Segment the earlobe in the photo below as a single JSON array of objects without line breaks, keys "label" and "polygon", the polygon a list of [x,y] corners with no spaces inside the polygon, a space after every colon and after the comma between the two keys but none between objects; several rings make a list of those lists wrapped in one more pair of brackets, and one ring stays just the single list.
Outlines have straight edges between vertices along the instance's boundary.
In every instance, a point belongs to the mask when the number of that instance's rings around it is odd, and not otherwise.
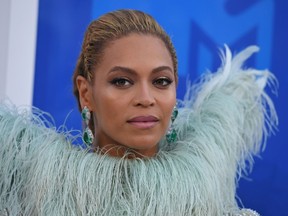
[{"label": "earlobe", "polygon": [[82,77],[84,76],[79,75],[78,77],[77,75],[76,82],[79,93],[79,99],[82,109],[85,105],[86,106],[91,110],[92,110],[91,103],[91,87],[89,83],[86,78]]}]

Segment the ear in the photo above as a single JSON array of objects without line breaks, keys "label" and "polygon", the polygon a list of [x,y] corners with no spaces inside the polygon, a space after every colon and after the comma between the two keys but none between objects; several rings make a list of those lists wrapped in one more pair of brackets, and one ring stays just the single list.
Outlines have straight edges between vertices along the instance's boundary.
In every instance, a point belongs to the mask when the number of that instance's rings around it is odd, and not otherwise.
[{"label": "ear", "polygon": [[78,75],[76,79],[76,82],[79,93],[79,99],[81,106],[82,110],[84,107],[85,106],[87,106],[89,110],[93,110],[92,107],[92,89],[90,84],[87,80],[87,79],[80,75]]}]

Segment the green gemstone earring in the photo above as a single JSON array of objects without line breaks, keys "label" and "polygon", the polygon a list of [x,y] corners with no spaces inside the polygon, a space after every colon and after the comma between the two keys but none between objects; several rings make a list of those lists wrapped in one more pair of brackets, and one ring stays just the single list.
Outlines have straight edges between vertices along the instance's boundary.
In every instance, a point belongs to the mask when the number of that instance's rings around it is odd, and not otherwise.
[{"label": "green gemstone earring", "polygon": [[81,115],[85,125],[85,130],[84,128],[82,140],[88,145],[91,146],[93,142],[94,138],[93,133],[89,127],[89,123],[91,118],[91,114],[90,111],[86,105],[82,110]]},{"label": "green gemstone earring", "polygon": [[177,133],[173,126],[173,123],[177,117],[178,113],[177,105],[175,105],[171,116],[171,125],[166,134],[166,139],[169,144],[175,142],[177,138]]}]

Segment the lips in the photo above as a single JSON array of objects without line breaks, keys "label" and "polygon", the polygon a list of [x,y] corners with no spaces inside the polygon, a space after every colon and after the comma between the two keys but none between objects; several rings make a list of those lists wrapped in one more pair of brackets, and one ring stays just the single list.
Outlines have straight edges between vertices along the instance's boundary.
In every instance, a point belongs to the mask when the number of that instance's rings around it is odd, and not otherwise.
[{"label": "lips", "polygon": [[128,120],[127,122],[133,126],[140,129],[149,129],[155,126],[159,121],[159,119],[154,116],[138,116]]}]

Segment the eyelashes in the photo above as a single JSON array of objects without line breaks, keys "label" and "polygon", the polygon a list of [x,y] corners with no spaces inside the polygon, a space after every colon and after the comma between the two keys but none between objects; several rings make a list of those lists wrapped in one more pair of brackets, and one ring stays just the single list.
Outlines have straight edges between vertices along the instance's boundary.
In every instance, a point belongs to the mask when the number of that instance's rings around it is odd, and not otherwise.
[{"label": "eyelashes", "polygon": [[[130,87],[134,85],[135,83],[134,81],[128,78],[124,77],[119,77],[112,79],[110,82],[110,84],[114,85],[115,87],[125,89]],[[152,84],[156,87],[160,89],[164,89],[169,87],[173,82],[173,80],[167,77],[161,77],[154,79],[152,82]]]},{"label": "eyelashes", "polygon": [[114,78],[114,79],[110,81],[111,84],[117,87],[122,88],[128,88],[128,87],[133,85],[135,83],[133,82],[127,78],[121,77],[118,78]]},{"label": "eyelashes", "polygon": [[158,78],[153,81],[153,85],[157,86],[161,88],[165,88],[172,84],[173,81],[169,78],[165,77],[161,77],[159,78]]}]

